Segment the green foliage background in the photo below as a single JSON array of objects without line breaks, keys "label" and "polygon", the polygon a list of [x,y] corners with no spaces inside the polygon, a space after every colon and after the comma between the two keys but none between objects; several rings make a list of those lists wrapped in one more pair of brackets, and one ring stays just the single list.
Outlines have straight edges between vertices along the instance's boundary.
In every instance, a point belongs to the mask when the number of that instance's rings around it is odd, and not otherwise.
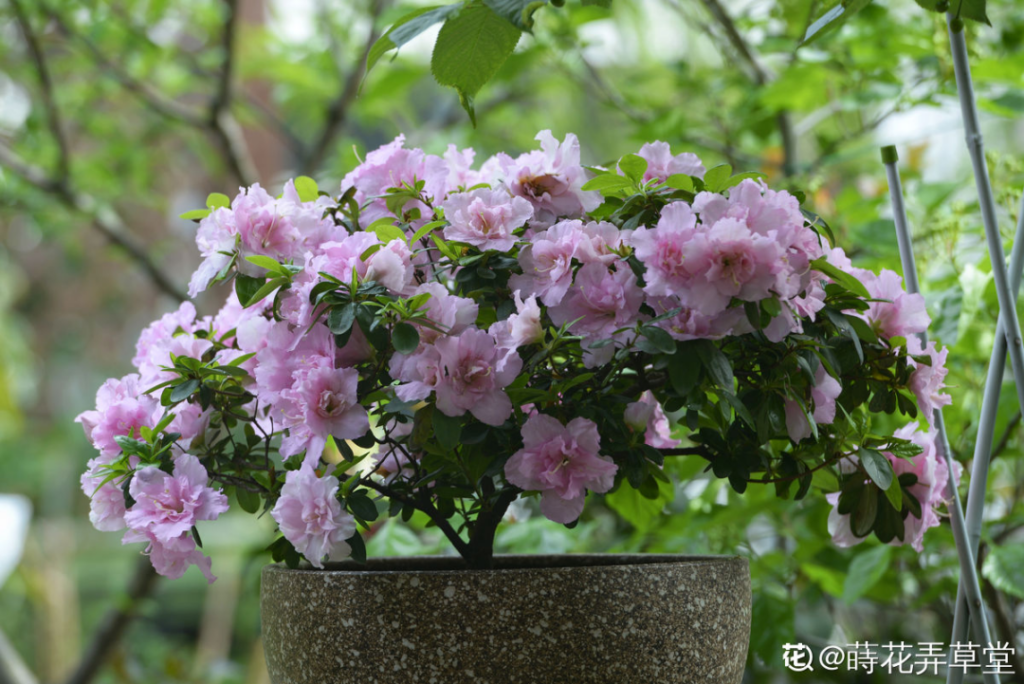
[{"label": "green foliage background", "polygon": [[[260,178],[274,193],[284,178],[305,172],[326,188],[336,184],[360,154],[404,132],[410,143],[440,154],[449,143],[474,146],[479,156],[532,149],[538,129],[578,133],[589,165],[609,162],[655,138],[737,169],[763,171],[773,186],[809,189],[807,207],[824,216],[860,266],[900,270],[878,146],[899,143],[917,253],[936,338],[949,347],[953,404],[945,413],[955,451],[968,464],[998,308],[955,107],[953,75],[943,19],[908,0],[872,2],[836,31],[798,49],[810,24],[837,3],[817,0],[658,0],[540,9],[512,55],[474,97],[477,126],[472,128],[456,94],[430,78],[430,33],[384,55],[365,81],[360,66],[377,33],[410,10],[383,0],[241,3],[234,43],[222,41],[229,4],[219,0],[45,1],[0,5],[0,342],[0,492],[29,496],[36,513],[21,565],[0,589],[0,629],[45,682],[62,680],[108,608],[119,601],[137,552],[89,526],[77,479],[92,451],[71,418],[88,407],[103,378],[124,375],[140,328],[175,304],[108,236],[137,245],[179,290],[199,260],[192,243],[195,224],[175,218],[213,191],[232,194],[243,176]],[[499,531],[499,550],[518,553],[613,552],[739,553],[750,557],[755,599],[748,681],[797,681],[781,667],[782,643],[948,641],[957,568],[948,524],[928,533],[923,554],[870,542],[846,551],[829,543],[826,504],[819,495],[794,505],[754,486],[740,497],[696,460],[676,459],[666,465],[676,483],[653,504],[627,489],[589,504],[584,520],[572,531],[532,515]],[[270,533],[230,515],[203,535],[221,580],[208,591],[197,575],[159,585],[99,679],[108,682],[261,682],[257,575]],[[1024,183],[1024,15],[1017,0],[988,0],[990,27],[968,22],[968,38],[1006,246],[1011,243]],[[1024,604],[1024,465],[1016,395],[1009,378],[1004,381],[981,562],[997,637],[1021,645]],[[446,549],[442,540],[415,518],[410,526],[387,522],[369,542],[370,554],[431,553]],[[50,110],[14,8],[21,6],[51,73],[54,108]],[[212,125],[205,113],[215,105],[241,128],[254,162],[225,153],[225,126]],[[56,110],[70,170],[61,188],[35,178],[24,167],[58,179],[62,153],[48,113]],[[230,54],[232,90],[224,92],[220,75]],[[198,304],[202,314],[215,305],[219,292]]]}]

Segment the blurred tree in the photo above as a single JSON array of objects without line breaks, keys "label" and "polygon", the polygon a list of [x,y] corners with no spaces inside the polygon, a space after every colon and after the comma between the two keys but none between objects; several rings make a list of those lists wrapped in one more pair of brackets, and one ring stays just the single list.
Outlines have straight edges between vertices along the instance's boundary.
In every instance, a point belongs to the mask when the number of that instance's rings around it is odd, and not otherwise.
[{"label": "blurred tree", "polygon": [[[142,574],[131,584],[128,552],[105,546],[87,524],[76,479],[91,451],[72,421],[105,376],[124,374],[138,329],[172,305],[197,262],[192,223],[176,218],[207,195],[260,180],[274,192],[285,177],[305,172],[330,188],[351,166],[353,145],[362,153],[404,132],[412,143],[440,153],[449,142],[475,146],[479,155],[529,149],[538,129],[578,132],[588,163],[603,163],[656,138],[739,169],[765,171],[774,185],[812,188],[805,206],[821,214],[864,266],[896,268],[898,261],[876,147],[900,142],[917,251],[936,337],[949,347],[954,404],[946,413],[956,453],[967,458],[973,442],[997,308],[978,213],[949,101],[954,82],[942,18],[907,0],[870,3],[838,30],[803,47],[799,44],[815,21],[839,4],[834,0],[657,0],[543,7],[534,13],[532,30],[474,97],[477,128],[471,128],[455,93],[434,83],[428,67],[435,36],[429,32],[388,53],[367,76],[365,62],[381,33],[412,8],[383,0],[285,2],[281,0],[3,0],[0,11],[0,488],[30,495],[39,513],[36,537],[63,527],[81,540],[64,572],[78,583],[84,631],[98,636],[71,682],[87,682],[108,658],[107,681],[259,681],[255,597],[259,531],[206,544],[235,558],[241,596],[234,618],[203,629],[234,629],[233,665],[212,663],[196,674],[174,652],[196,638],[204,594],[198,585],[158,586],[160,604],[123,601],[104,619],[104,609],[130,584],[143,596],[150,587]],[[573,531],[533,518],[507,525],[498,540],[505,552],[556,552],[593,550],[743,553],[751,557],[756,596],[749,679],[779,681],[785,641],[947,641],[957,564],[946,525],[928,536],[924,554],[869,545],[845,551],[830,545],[823,502],[781,507],[772,492],[751,488],[742,498],[700,472],[704,464],[683,458],[666,466],[681,483],[653,502],[611,495],[606,502],[629,522],[617,522],[598,507]],[[1011,240],[1024,180],[1020,115],[1024,110],[1024,19],[1015,0],[988,0],[992,27],[968,25],[975,80],[985,112],[1005,240]],[[1024,589],[1024,479],[1019,408],[1008,379],[1000,412],[981,563],[999,640],[1020,644]],[[44,662],[57,646],[40,638],[42,578],[50,541],[42,540],[0,594],[0,626],[28,662]],[[371,542],[371,553],[408,553],[436,548],[437,540],[415,518],[409,528],[387,524]],[[146,616],[119,649],[114,642],[131,615]]]}]

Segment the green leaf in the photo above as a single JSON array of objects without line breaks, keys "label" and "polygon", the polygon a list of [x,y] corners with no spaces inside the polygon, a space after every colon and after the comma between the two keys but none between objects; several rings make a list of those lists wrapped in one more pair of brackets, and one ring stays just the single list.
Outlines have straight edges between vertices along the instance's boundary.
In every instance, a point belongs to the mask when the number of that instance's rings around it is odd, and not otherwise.
[{"label": "green leaf", "polygon": [[657,480],[657,497],[653,499],[645,497],[636,489],[624,481],[616,491],[605,495],[605,501],[608,505],[641,533],[648,531],[656,519],[660,517],[666,505],[672,502],[674,498],[674,488],[671,483],[667,483],[661,480]]},{"label": "green leaf", "polygon": [[206,218],[211,213],[211,209],[201,209],[199,210],[192,210],[179,215],[179,218],[187,220],[200,220]]},{"label": "green leaf", "polygon": [[827,276],[837,283],[854,293],[866,299],[870,299],[871,295],[863,284],[855,277],[841,270],[827,261],[827,257],[821,257],[811,262],[811,268]]},{"label": "green leaf", "polygon": [[236,497],[242,510],[251,514],[255,514],[261,507],[262,499],[258,493],[240,488],[236,488]]},{"label": "green leaf", "polygon": [[987,16],[986,0],[950,0],[950,12],[956,16],[980,22],[985,24],[991,26],[991,22]]},{"label": "green leaf", "polygon": [[365,564],[367,559],[367,554],[365,542],[357,530],[353,535],[353,536],[346,540],[351,549],[350,558],[353,561],[361,564]]},{"label": "green leaf", "polygon": [[393,217],[384,217],[375,221],[366,228],[367,231],[375,233],[380,241],[385,244],[397,239],[405,242],[405,234],[401,227],[397,226]]},{"label": "green leaf", "polygon": [[447,224],[447,221],[438,220],[438,221],[429,222],[417,230],[409,241],[409,244],[412,245],[418,242],[423,238],[432,233],[436,229]]},{"label": "green leaf", "polygon": [[418,331],[414,326],[408,323],[402,322],[396,325],[393,331],[392,338],[392,342],[396,351],[402,354],[412,354],[419,347],[420,337]]},{"label": "green leaf", "polygon": [[303,202],[313,202],[319,197],[319,189],[316,181],[309,177],[305,176],[300,176],[294,179],[294,186],[299,198]]},{"label": "green leaf", "polygon": [[443,6],[430,6],[419,8],[400,18],[375,42],[367,56],[366,74],[370,71],[384,54],[391,50],[399,48],[433,25],[444,20],[463,6],[461,2]]},{"label": "green leaf", "polygon": [[692,353],[692,346],[688,350],[688,346],[685,342],[677,348],[677,352],[673,355],[669,363],[669,378],[674,389],[681,397],[686,397],[699,381],[701,366],[700,357]]},{"label": "green leaf", "polygon": [[689,192],[693,192],[695,188],[692,177],[685,174],[672,174],[665,181],[668,187]]},{"label": "green leaf", "polygon": [[676,341],[670,334],[661,328],[653,326],[643,326],[640,331],[642,336],[640,342],[646,342],[646,344],[638,344],[643,350],[652,353],[658,353],[673,354],[676,350]]},{"label": "green leaf", "polygon": [[378,515],[378,511],[376,505],[362,489],[352,494],[346,499],[346,503],[349,509],[354,516],[362,520],[369,522],[377,519]]},{"label": "green leaf", "polygon": [[800,46],[808,45],[822,36],[839,28],[854,14],[858,12],[868,5],[871,0],[844,0],[841,4],[834,7],[813,23],[808,29]]},{"label": "green leaf", "polygon": [[434,409],[432,419],[435,437],[440,445],[447,450],[452,451],[459,445],[462,428],[461,417],[451,417],[446,415],[435,406]]},{"label": "green leaf", "polygon": [[349,332],[355,319],[356,307],[355,303],[349,302],[341,307],[332,309],[327,318],[327,325],[333,335],[343,335]]},{"label": "green leaf", "polygon": [[588,6],[594,6],[604,8],[610,8],[611,6],[612,0],[582,0],[581,4],[585,7]]},{"label": "green leaf", "polygon": [[732,173],[732,167],[727,164],[721,164],[710,169],[705,173],[703,181],[706,189],[710,192],[720,192],[728,187],[726,184],[730,178]]},{"label": "green leaf", "polygon": [[625,175],[636,184],[640,184],[648,167],[648,163],[646,159],[635,154],[627,154],[620,159],[619,163],[619,167]]},{"label": "green leaf", "polygon": [[891,559],[892,547],[883,545],[871,549],[856,556],[850,565],[843,588],[843,601],[849,605],[869,591],[882,578],[889,567]]},{"label": "green leaf", "polygon": [[582,190],[587,191],[599,190],[603,194],[612,194],[619,191],[631,188],[634,184],[629,178],[611,173],[599,175],[589,181],[582,186]]},{"label": "green leaf", "polygon": [[226,208],[230,207],[230,198],[226,195],[219,193],[212,193],[208,195],[206,202],[209,209]]},{"label": "green leaf", "polygon": [[431,60],[431,71],[436,81],[441,85],[453,87],[459,92],[460,101],[471,118],[475,119],[473,98],[483,85],[489,81],[512,53],[521,35],[520,30],[483,4],[466,5],[458,14],[447,19],[438,36]]},{"label": "green leaf", "polygon": [[1024,544],[1018,543],[1002,546],[991,546],[982,568],[982,573],[998,590],[1024,600]]},{"label": "green leaf", "polygon": [[894,479],[894,473],[891,465],[888,459],[881,453],[873,449],[862,447],[857,453],[864,468],[870,478],[882,491],[886,490],[891,486]]},{"label": "green leaf", "polygon": [[268,281],[264,284],[247,300],[243,302],[243,308],[247,308],[260,301],[275,290],[289,283],[289,278],[274,278]]},{"label": "green leaf", "polygon": [[731,392],[734,390],[734,378],[731,363],[721,350],[713,342],[706,340],[700,340],[696,347],[698,355],[704,367],[716,385]]},{"label": "green leaf", "polygon": [[178,403],[188,398],[200,385],[200,380],[193,378],[173,387],[170,394],[170,401],[173,403]]},{"label": "green leaf", "polygon": [[265,279],[252,277],[240,273],[235,276],[235,290],[239,300],[243,305],[250,300],[253,296],[265,283]]},{"label": "green leaf", "polygon": [[246,261],[270,271],[276,272],[281,270],[281,264],[273,258],[262,255],[256,255],[254,256],[246,257]]},{"label": "green leaf", "polygon": [[766,174],[759,172],[744,172],[730,177],[726,182],[722,190],[734,187],[743,181],[743,180],[765,178]]},{"label": "green leaf", "polygon": [[520,29],[529,32],[533,26],[533,14],[547,3],[547,0],[483,0],[484,4],[488,6],[496,13]]}]

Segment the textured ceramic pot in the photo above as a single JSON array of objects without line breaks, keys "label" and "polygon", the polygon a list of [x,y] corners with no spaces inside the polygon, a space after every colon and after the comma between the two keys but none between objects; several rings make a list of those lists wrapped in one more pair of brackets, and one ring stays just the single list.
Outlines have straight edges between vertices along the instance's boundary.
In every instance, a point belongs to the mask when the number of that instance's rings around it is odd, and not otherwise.
[{"label": "textured ceramic pot", "polygon": [[415,682],[439,684],[674,684],[678,683],[735,684],[741,681],[749,643],[751,595],[748,564],[744,558],[643,555],[575,555],[567,556],[498,556],[493,571],[459,570],[460,559],[435,557],[371,559],[368,566],[335,563],[326,570],[291,570],[277,564],[265,567],[262,576],[261,604],[265,657],[273,684],[407,684]]}]

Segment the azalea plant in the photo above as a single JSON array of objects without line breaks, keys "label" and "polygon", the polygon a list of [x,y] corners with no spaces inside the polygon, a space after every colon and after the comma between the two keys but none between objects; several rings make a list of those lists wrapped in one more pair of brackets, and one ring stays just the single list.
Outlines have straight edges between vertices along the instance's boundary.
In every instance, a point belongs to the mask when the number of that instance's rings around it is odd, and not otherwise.
[{"label": "azalea plant", "polygon": [[[752,484],[773,487],[778,497],[801,499],[813,488],[822,491],[834,507],[827,523],[837,545],[853,545],[873,534],[884,543],[921,545],[922,534],[938,523],[948,476],[931,428],[932,412],[951,400],[943,391],[945,352],[916,338],[930,323],[922,297],[905,293],[896,272],[855,269],[820,218],[800,207],[802,196],[769,189],[759,174],[705,167],[694,154],[673,155],[666,143],[652,142],[607,168],[581,166],[578,140],[539,133],[540,148],[514,158],[500,153],[474,168],[474,152],[450,146],[443,158],[405,147],[402,136],[375,151],[344,178],[337,196],[319,190],[313,179],[298,177],[276,198],[257,185],[208,199],[208,208],[184,215],[198,222],[197,243],[203,259],[189,286],[193,298],[213,283],[232,282],[224,308],[201,318],[189,302],[146,327],[138,341],[134,373],[101,386],[96,407],[77,418],[98,452],[81,479],[97,529],[124,532],[124,543],[142,543],[158,573],[177,578],[193,563],[214,580],[197,526],[236,506],[252,514],[272,516],[282,534],[268,547],[275,560],[321,567],[327,559],[366,559],[362,534],[380,518],[425,514],[473,569],[492,567],[494,533],[513,502],[537,497],[542,515],[572,527],[588,497],[626,487],[657,499],[666,458],[698,458],[740,493]],[[904,415],[907,425],[891,435],[872,428],[873,413]]]}]

